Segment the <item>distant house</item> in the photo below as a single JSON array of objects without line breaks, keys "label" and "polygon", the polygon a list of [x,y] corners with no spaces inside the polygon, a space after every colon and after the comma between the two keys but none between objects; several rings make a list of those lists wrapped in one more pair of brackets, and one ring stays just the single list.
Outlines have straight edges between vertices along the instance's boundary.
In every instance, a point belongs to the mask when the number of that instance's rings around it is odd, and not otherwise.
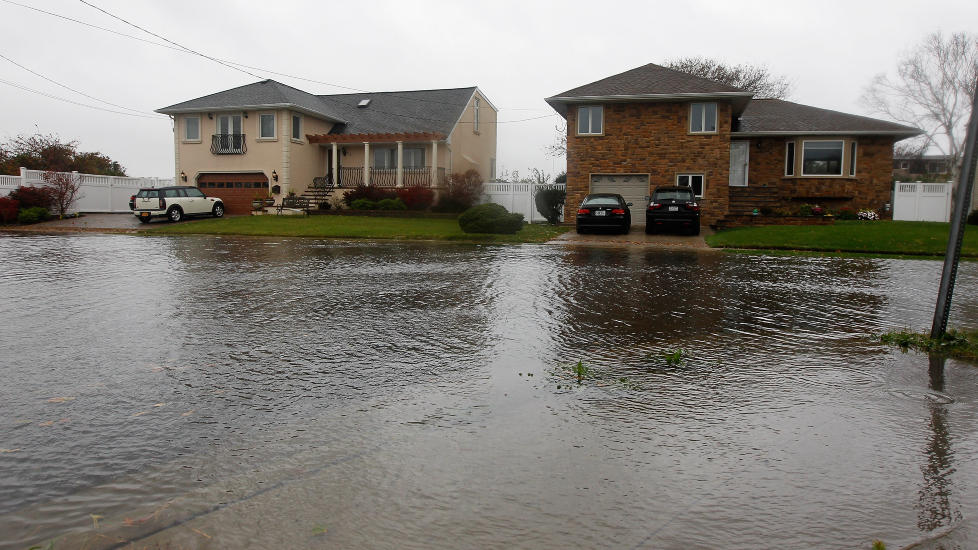
[{"label": "distant house", "polygon": [[175,173],[179,181],[190,182],[224,199],[230,213],[247,213],[255,195],[303,193],[317,177],[343,188],[364,184],[389,187],[420,185],[438,187],[448,174],[474,169],[486,180],[495,177],[497,109],[477,87],[391,92],[314,95],[270,79],[171,105],[156,111],[174,119]]},{"label": "distant house", "polygon": [[842,207],[883,209],[890,202],[893,143],[920,133],[917,129],[893,123],[775,99],[755,100],[750,92],[652,64],[647,65],[548,97],[546,101],[567,120],[567,198],[565,220],[574,221],[579,202],[590,192],[618,192],[632,203],[632,223],[643,223],[646,198],[656,186],[680,184],[692,187],[701,204],[704,224],[734,224],[756,210],[795,212],[806,202],[833,209]]},{"label": "distant house", "polygon": [[952,171],[951,160],[947,155],[899,155],[895,154],[893,161],[893,174],[895,179],[900,181],[935,180],[947,181]]}]

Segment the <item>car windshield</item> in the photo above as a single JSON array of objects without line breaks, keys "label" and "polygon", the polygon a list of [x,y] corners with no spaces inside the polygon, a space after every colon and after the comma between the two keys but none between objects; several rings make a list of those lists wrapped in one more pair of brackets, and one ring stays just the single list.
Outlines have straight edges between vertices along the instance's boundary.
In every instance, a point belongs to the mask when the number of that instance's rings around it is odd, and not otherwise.
[{"label": "car windshield", "polygon": [[135,195],[139,198],[158,198],[158,191],[154,189],[155,190],[141,190]]},{"label": "car windshield", "polygon": [[581,206],[588,206],[592,207],[603,206],[617,207],[621,205],[616,197],[606,196],[599,196],[595,197],[588,197]]},{"label": "car windshield", "polygon": [[658,190],[654,192],[653,198],[653,202],[664,200],[684,200],[688,201],[693,199],[693,194],[691,190],[675,189],[668,190]]}]

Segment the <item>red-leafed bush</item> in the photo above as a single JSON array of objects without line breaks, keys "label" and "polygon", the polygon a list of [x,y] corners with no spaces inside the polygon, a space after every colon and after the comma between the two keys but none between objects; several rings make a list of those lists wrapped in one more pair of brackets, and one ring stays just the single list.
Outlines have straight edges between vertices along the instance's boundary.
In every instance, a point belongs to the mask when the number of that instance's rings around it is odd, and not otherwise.
[{"label": "red-leafed bush", "polygon": [[409,210],[424,210],[430,207],[434,200],[434,191],[430,188],[422,186],[414,186],[403,188],[396,191],[398,198],[400,198]]},{"label": "red-leafed bush", "polygon": [[483,190],[483,184],[481,176],[477,171],[471,169],[463,174],[453,174],[446,180],[445,191],[441,193],[438,204],[433,209],[439,212],[462,212],[476,204],[481,197]]},{"label": "red-leafed bush", "polygon": [[35,207],[50,209],[54,199],[53,193],[51,189],[47,187],[29,187],[21,186],[9,193],[8,197],[19,202],[19,207],[23,209]]},{"label": "red-leafed bush", "polygon": [[19,207],[19,201],[9,197],[0,197],[0,223],[12,223],[17,220],[17,216]]}]

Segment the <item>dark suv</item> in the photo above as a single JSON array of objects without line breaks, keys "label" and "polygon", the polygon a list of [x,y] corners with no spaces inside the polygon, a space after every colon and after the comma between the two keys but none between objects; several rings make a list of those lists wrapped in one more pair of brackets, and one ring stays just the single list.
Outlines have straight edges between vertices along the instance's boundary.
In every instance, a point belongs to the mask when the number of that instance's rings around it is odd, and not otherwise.
[{"label": "dark suv", "polygon": [[690,235],[698,235],[700,231],[700,208],[696,200],[692,188],[680,186],[663,186],[655,189],[646,211],[646,234],[656,233],[661,228],[667,226],[675,226],[686,230]]}]

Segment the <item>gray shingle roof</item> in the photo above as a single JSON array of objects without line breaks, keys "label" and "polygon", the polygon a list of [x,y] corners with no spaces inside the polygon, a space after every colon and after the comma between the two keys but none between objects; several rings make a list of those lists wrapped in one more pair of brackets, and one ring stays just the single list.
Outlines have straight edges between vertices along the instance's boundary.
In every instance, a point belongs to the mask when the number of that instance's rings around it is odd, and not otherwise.
[{"label": "gray shingle roof", "polygon": [[344,120],[326,106],[317,96],[272,80],[265,80],[208,95],[162,108],[156,111],[165,114],[172,114],[184,112],[196,112],[208,110],[225,110],[235,108],[279,107],[289,106],[335,121]]},{"label": "gray shingle roof", "polygon": [[913,136],[922,133],[918,129],[891,122],[814,107],[776,99],[762,99],[751,101],[740,116],[734,123],[733,132],[749,133],[796,134],[827,133],[853,133]]},{"label": "gray shingle roof", "polygon": [[745,90],[650,63],[558,94],[552,98],[567,98],[642,95],[661,94],[665,95],[682,94],[749,93]]},{"label": "gray shingle roof", "polygon": [[[449,135],[477,87],[466,88],[408,91],[342,94],[317,96],[330,110],[337,113],[347,123],[335,128],[330,133],[358,134],[377,133],[437,132]],[[370,99],[369,105],[364,108],[358,107],[359,101]]]},{"label": "gray shingle roof", "polygon": [[[214,110],[269,108],[294,108],[338,123],[331,132],[353,134],[370,133],[437,132],[449,135],[477,87],[449,89],[321,95],[314,95],[273,80],[265,80],[208,95],[156,110],[164,114],[173,114]],[[358,103],[365,98],[371,100],[367,108],[358,108]]]}]

